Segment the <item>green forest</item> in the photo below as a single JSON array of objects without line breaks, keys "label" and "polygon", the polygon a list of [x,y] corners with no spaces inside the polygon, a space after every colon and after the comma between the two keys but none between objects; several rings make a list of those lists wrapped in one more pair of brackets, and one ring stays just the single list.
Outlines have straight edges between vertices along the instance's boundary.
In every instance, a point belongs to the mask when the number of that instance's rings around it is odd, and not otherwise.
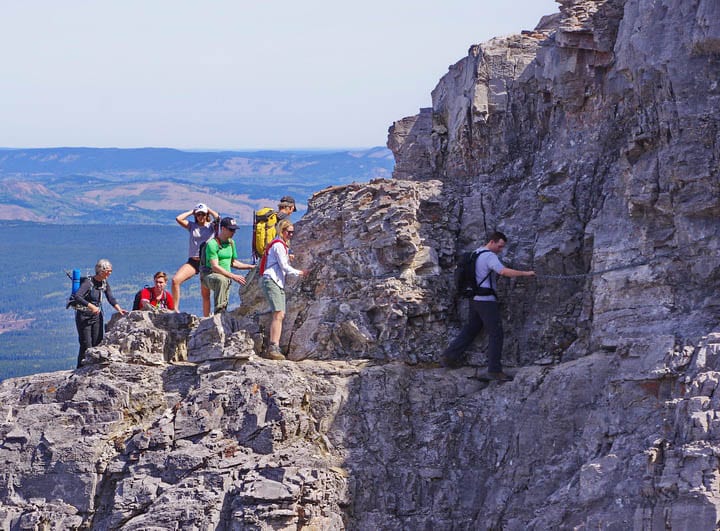
[{"label": "green forest", "polygon": [[[35,373],[75,368],[78,346],[73,311],[64,308],[71,290],[71,282],[65,273],[79,268],[83,274],[92,274],[98,258],[107,258],[113,263],[113,272],[109,280],[114,294],[123,308],[130,309],[135,293],[145,285],[150,285],[155,271],[165,271],[170,278],[187,257],[188,233],[177,225],[56,225],[22,222],[0,222],[0,229],[5,235],[0,242],[0,257],[3,274],[0,278],[0,314],[12,314],[19,319],[33,319],[28,328],[0,333],[0,380]],[[195,277],[182,285],[181,310],[201,315],[199,279]],[[252,228],[240,227],[235,236],[241,260],[248,261]],[[114,311],[105,300],[103,306],[107,322]],[[231,294],[231,307],[240,303],[236,289]]]}]

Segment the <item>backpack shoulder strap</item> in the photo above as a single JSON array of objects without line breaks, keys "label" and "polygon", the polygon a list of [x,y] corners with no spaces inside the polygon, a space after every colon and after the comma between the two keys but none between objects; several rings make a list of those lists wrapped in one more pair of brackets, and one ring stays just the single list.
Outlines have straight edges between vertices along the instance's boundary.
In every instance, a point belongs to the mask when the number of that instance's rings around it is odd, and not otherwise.
[{"label": "backpack shoulder strap", "polygon": [[267,267],[267,263],[270,250],[274,244],[279,242],[282,243],[287,251],[288,247],[284,240],[280,238],[275,238],[267,245],[261,259],[260,266],[260,275],[262,275]]},{"label": "backpack shoulder strap", "polygon": [[[490,269],[485,277],[478,283],[476,283],[476,289],[480,287],[488,278],[490,278],[493,271]],[[488,249],[483,249],[479,251],[476,251],[476,256],[475,261],[480,255],[482,254],[492,252]],[[491,281],[491,286],[489,289],[494,291],[494,288],[492,286],[492,278]],[[474,270],[475,268],[475,262],[474,260],[473,265]]]}]

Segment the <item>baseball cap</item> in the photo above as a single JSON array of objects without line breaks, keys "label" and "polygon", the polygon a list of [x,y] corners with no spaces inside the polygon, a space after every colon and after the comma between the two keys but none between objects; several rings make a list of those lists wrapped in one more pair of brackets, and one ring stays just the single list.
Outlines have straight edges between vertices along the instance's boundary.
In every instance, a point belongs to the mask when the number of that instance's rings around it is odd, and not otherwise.
[{"label": "baseball cap", "polygon": [[281,207],[288,206],[292,206],[293,208],[293,212],[297,210],[294,198],[290,196],[283,196],[280,200],[279,206]]},{"label": "baseball cap", "polygon": [[204,213],[208,213],[208,208],[205,204],[201,203],[199,203],[195,206],[194,211],[195,213],[200,212]]},{"label": "baseball cap", "polygon": [[237,230],[237,225],[235,219],[230,217],[226,217],[221,220],[220,225],[222,228],[226,228],[230,230]]}]

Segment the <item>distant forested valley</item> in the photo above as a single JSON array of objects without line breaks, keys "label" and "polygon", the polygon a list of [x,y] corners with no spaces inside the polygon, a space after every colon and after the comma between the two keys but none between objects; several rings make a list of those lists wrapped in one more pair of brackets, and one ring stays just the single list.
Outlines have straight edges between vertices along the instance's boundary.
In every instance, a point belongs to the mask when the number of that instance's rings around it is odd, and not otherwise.
[{"label": "distant forested valley", "polygon": [[131,149],[83,148],[0,149],[0,219],[73,224],[127,224],[142,223],[169,224],[177,213],[188,209],[198,202],[205,202],[222,214],[233,215],[240,223],[251,224],[253,211],[264,206],[274,206],[283,195],[295,196],[300,213],[305,209],[308,199],[313,193],[329,186],[391,177],[394,162],[390,150],[380,147],[362,150],[334,151],[312,151],[198,152],[156,148]]},{"label": "distant forested valley", "polygon": [[[28,374],[75,368],[78,345],[73,311],[65,308],[72,284],[64,272],[77,268],[84,274],[92,274],[94,265],[99,258],[107,258],[114,264],[110,282],[114,294],[124,308],[131,309],[134,294],[143,286],[152,284],[152,275],[161,269],[171,276],[187,258],[188,232],[178,226],[116,225],[59,225],[0,221],[0,229],[4,235],[0,242],[0,254],[4,272],[0,279],[0,314],[27,326],[19,330],[0,329],[0,379]],[[196,276],[182,285],[181,310],[201,316],[199,280]],[[249,262],[251,227],[243,226],[236,233],[237,251]],[[239,304],[238,288],[231,290],[231,309]],[[114,311],[105,301],[103,305],[107,321]]]},{"label": "distant forested valley", "polygon": [[[235,217],[241,226],[236,235],[239,254],[249,262],[252,215],[257,208],[276,205],[281,196],[293,195],[299,208],[292,218],[299,221],[312,194],[325,187],[392,177],[393,161],[391,152],[385,148],[339,151],[196,152],[154,148],[136,149],[49,148],[45,149],[0,149],[0,228],[4,236],[0,241],[0,262],[4,274],[0,278],[0,379],[28,374],[74,368],[78,350],[73,311],[64,309],[71,285],[64,272],[77,268],[90,274],[98,258],[109,258],[115,267],[110,281],[114,293],[124,307],[130,309],[135,291],[150,283],[154,272],[164,270],[170,277],[187,258],[188,233],[174,222],[175,216],[202,201],[221,214]],[[181,310],[201,315],[198,277],[183,284]],[[238,292],[233,288],[230,308],[239,304]],[[107,320],[113,310],[104,303]]]}]

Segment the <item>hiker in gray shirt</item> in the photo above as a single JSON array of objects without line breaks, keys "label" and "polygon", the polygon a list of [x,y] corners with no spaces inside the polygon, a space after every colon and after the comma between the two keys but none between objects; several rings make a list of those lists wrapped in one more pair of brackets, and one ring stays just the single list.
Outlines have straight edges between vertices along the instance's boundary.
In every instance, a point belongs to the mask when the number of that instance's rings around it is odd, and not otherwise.
[{"label": "hiker in gray shirt", "polygon": [[515,270],[504,266],[498,257],[507,243],[507,238],[502,232],[494,232],[485,246],[478,249],[478,255],[475,262],[475,272],[476,288],[474,297],[470,302],[469,319],[459,334],[450,344],[442,354],[441,364],[448,368],[456,368],[462,366],[466,360],[465,351],[484,327],[487,332],[489,340],[488,351],[488,370],[486,380],[508,381],[513,378],[502,371],[501,357],[503,342],[503,332],[498,300],[495,290],[495,274],[507,277],[518,277],[535,276],[534,271],[525,271]]}]

